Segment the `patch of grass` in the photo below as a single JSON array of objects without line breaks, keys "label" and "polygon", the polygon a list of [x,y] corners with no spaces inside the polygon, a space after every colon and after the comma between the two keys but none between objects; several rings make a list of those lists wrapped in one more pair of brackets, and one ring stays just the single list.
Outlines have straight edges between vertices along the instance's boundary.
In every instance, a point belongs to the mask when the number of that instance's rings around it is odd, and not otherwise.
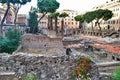
[{"label": "patch of grass", "polygon": [[120,80],[120,66],[119,69],[118,67],[112,75],[111,74],[112,80]]},{"label": "patch of grass", "polygon": [[33,74],[27,74],[27,76],[22,76],[20,80],[40,80]]}]

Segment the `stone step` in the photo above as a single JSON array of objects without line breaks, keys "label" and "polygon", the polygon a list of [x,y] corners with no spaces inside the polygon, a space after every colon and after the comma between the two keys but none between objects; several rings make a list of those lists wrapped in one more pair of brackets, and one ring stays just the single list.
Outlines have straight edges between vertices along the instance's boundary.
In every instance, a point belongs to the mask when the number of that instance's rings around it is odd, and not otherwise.
[{"label": "stone step", "polygon": [[120,62],[120,61],[111,61],[113,62],[109,62],[97,63],[98,68],[99,67],[104,67],[115,66],[119,66]]},{"label": "stone step", "polygon": [[17,80],[19,79],[15,76],[15,72],[0,72],[0,80]]},{"label": "stone step", "polygon": [[100,72],[102,71],[106,71],[104,70],[108,71],[112,71],[110,70],[114,71],[115,69],[119,67],[120,66],[112,66],[108,67],[101,67],[103,68],[99,67],[98,69]]},{"label": "stone step", "polygon": [[110,76],[112,74],[110,73],[104,72],[100,72],[100,76],[107,75],[105,76]]},{"label": "stone step", "polygon": [[110,77],[111,73],[105,73],[107,72],[103,73],[105,72],[100,72],[99,80],[111,80],[111,75]]}]

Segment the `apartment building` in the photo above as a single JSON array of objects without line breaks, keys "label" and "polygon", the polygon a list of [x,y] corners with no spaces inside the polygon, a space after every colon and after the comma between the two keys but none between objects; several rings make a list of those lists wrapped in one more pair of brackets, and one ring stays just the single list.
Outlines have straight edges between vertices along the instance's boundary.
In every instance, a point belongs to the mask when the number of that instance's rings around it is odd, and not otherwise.
[{"label": "apartment building", "polygon": [[[6,17],[5,24],[14,24],[15,14],[14,9],[14,5],[11,5],[11,6]],[[18,14],[17,16],[16,23],[19,24],[26,24],[27,26],[27,19],[25,14]],[[2,18],[3,18],[5,11],[7,7],[6,4],[2,4],[1,8],[0,9],[0,14]]]},{"label": "apartment building", "polygon": [[[12,4],[9,10],[5,20],[5,24],[13,24],[14,22],[14,16],[15,18],[14,13],[14,9]],[[7,10],[7,5],[6,4],[2,4],[1,7],[4,11],[5,14],[5,12],[6,8]],[[2,15],[4,16],[4,14]]]},{"label": "apartment building", "polygon": [[114,30],[118,30],[120,26],[120,0],[109,0],[104,4],[100,5],[93,8],[92,10],[101,9],[108,9],[112,11],[113,13],[113,17],[110,19],[106,21],[102,21],[101,23],[101,27],[104,28],[106,28],[106,26],[110,25],[110,27],[116,29]]},{"label": "apartment building", "polygon": [[[60,14],[64,12],[68,14],[68,16],[64,18],[64,28],[70,29],[71,28],[78,28],[79,26],[79,22],[75,21],[74,17],[80,14],[79,13],[79,12],[73,10],[65,9],[59,12]],[[61,20],[63,19],[59,17],[58,20],[58,26],[61,27]]]},{"label": "apartment building", "polygon": [[[64,9],[66,10],[58,11],[60,14],[64,12],[68,14],[69,16],[65,18],[64,19],[64,26],[67,28],[78,28],[79,24],[77,21],[75,21],[74,17],[77,15],[79,15],[79,12],[72,10]],[[50,14],[48,14],[39,22],[40,24],[38,25],[42,28],[45,27],[43,28],[47,27],[48,23],[48,15]],[[62,18],[58,17],[58,24],[57,24],[60,29],[61,27],[61,22]],[[53,25],[52,23],[54,30],[55,28],[55,22],[53,18],[52,22],[53,20]],[[39,18],[43,15],[42,14],[38,14]]]},{"label": "apartment building", "polygon": [[[3,35],[4,33],[8,28],[12,28],[14,25],[13,24],[14,18],[13,11],[11,9],[8,11],[8,15],[7,13],[3,26],[2,31],[3,29]],[[4,16],[6,10],[6,6],[5,5],[1,5],[3,6],[0,6],[0,24]]]},{"label": "apartment building", "polygon": [[27,25],[27,18],[26,14],[18,14],[17,17],[16,23],[18,24],[22,24]]},{"label": "apartment building", "polygon": [[[15,28],[14,20],[15,18],[14,6],[12,4],[8,12],[4,22],[3,30],[4,32],[9,28]],[[19,29],[23,34],[25,31],[27,23],[27,20],[26,15],[22,14],[18,14],[17,16],[16,23],[16,28]],[[0,23],[1,21],[2,20],[5,13],[7,7],[6,4],[2,4],[0,7]]]},{"label": "apartment building", "polygon": [[26,14],[18,14],[17,17],[16,23],[17,27],[22,34],[24,34],[27,28],[28,28],[27,25],[28,23]]},{"label": "apartment building", "polygon": [[[64,12],[67,13],[69,16],[68,16],[64,18],[64,30],[72,30],[73,29],[79,28],[79,22],[78,21],[75,21],[74,17],[77,15],[79,15],[79,12],[73,10],[65,9],[66,10],[56,11],[59,12],[60,14]],[[49,13],[46,16],[41,19],[38,25],[40,30],[41,30],[41,29],[44,30],[44,32],[46,32],[45,29],[48,29],[48,24],[50,25],[51,23],[49,23],[50,21],[49,21],[50,19],[48,19],[48,16],[51,14]],[[62,18],[61,17],[58,17],[57,26],[58,26],[58,31],[60,31],[61,30],[61,25],[62,23],[61,22],[62,21]],[[53,30],[55,30],[55,19],[52,19],[52,26],[53,26]],[[38,13],[38,20],[40,17],[42,17],[42,14],[41,13]],[[48,21],[49,21],[49,22]]]},{"label": "apartment building", "polygon": [[[48,28],[48,17],[49,13],[45,15],[40,21],[38,25],[39,29]],[[38,17],[38,20],[44,15],[40,13],[37,13]]]},{"label": "apartment building", "polygon": [[0,8],[0,23],[4,15],[5,11],[3,8]]}]

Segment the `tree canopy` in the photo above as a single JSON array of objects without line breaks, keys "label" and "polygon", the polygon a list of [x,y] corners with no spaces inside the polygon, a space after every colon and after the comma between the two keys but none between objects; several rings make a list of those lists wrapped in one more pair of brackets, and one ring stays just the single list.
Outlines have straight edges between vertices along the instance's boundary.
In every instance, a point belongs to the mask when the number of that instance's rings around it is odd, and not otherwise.
[{"label": "tree canopy", "polygon": [[77,21],[79,21],[79,27],[81,30],[82,26],[83,21],[84,23],[84,18],[83,15],[78,15],[73,18]]},{"label": "tree canopy", "polygon": [[111,11],[107,9],[103,10],[105,9],[97,9],[99,10],[95,10],[94,13],[95,16],[94,16],[97,21],[99,21],[101,19],[106,21],[107,20],[111,18],[112,18],[113,14],[112,11]]},{"label": "tree canopy", "polygon": [[53,12],[55,13],[51,13],[50,16],[50,17],[54,18],[58,17],[60,13],[58,12]]},{"label": "tree canopy", "polygon": [[40,22],[40,21],[48,12],[51,13],[55,12],[57,8],[58,10],[60,3],[55,0],[38,0],[37,5],[38,12],[42,13],[42,15],[39,19],[38,22]]},{"label": "tree canopy", "polygon": [[77,21],[80,21],[81,23],[84,22],[84,19],[82,15],[78,15],[73,18]]},{"label": "tree canopy", "polygon": [[[96,10],[87,12],[82,16],[84,16],[84,20],[88,23],[90,23],[91,21],[92,27],[93,30],[93,20],[97,21],[95,22],[95,26],[97,26],[98,24],[99,30],[101,33],[101,28],[100,23],[102,20],[107,21],[107,20],[112,18],[113,14],[111,10],[105,9],[100,9]],[[94,33],[94,30],[93,31]]]},{"label": "tree canopy", "polygon": [[106,21],[107,20],[111,18],[112,18],[113,14],[111,10],[105,9],[106,10],[102,9],[98,9],[98,10],[87,12],[83,15],[85,19],[88,23],[92,21],[93,20],[99,21],[101,19]]},{"label": "tree canopy", "polygon": [[38,1],[37,5],[39,12],[43,13],[44,12],[55,12],[56,10],[57,9],[58,9],[60,4],[55,0],[42,0]]},{"label": "tree canopy", "polygon": [[31,0],[0,0],[0,3],[4,3],[2,4],[7,3],[7,1],[10,3],[15,4],[26,4],[26,3],[31,1]]},{"label": "tree canopy", "polygon": [[87,23],[89,23],[95,19],[95,15],[93,11],[89,12],[88,12],[83,15],[84,19]]},{"label": "tree canopy", "polygon": [[62,13],[58,16],[60,17],[64,17],[64,18],[68,16],[70,16],[65,12]]}]

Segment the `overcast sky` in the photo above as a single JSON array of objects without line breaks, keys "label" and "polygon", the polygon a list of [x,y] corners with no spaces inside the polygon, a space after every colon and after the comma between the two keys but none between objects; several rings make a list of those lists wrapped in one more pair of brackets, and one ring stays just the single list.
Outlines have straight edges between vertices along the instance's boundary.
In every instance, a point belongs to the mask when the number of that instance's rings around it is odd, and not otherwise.
[{"label": "overcast sky", "polygon": [[[81,12],[86,11],[93,8],[94,7],[101,4],[105,3],[105,2],[109,0],[57,0],[60,4],[60,6],[58,10],[68,9],[75,10]],[[31,6],[36,6],[36,1],[38,0],[33,0],[29,3],[27,3],[27,5],[22,6],[19,12],[21,14],[25,14],[29,12],[27,11],[29,11]]]}]

